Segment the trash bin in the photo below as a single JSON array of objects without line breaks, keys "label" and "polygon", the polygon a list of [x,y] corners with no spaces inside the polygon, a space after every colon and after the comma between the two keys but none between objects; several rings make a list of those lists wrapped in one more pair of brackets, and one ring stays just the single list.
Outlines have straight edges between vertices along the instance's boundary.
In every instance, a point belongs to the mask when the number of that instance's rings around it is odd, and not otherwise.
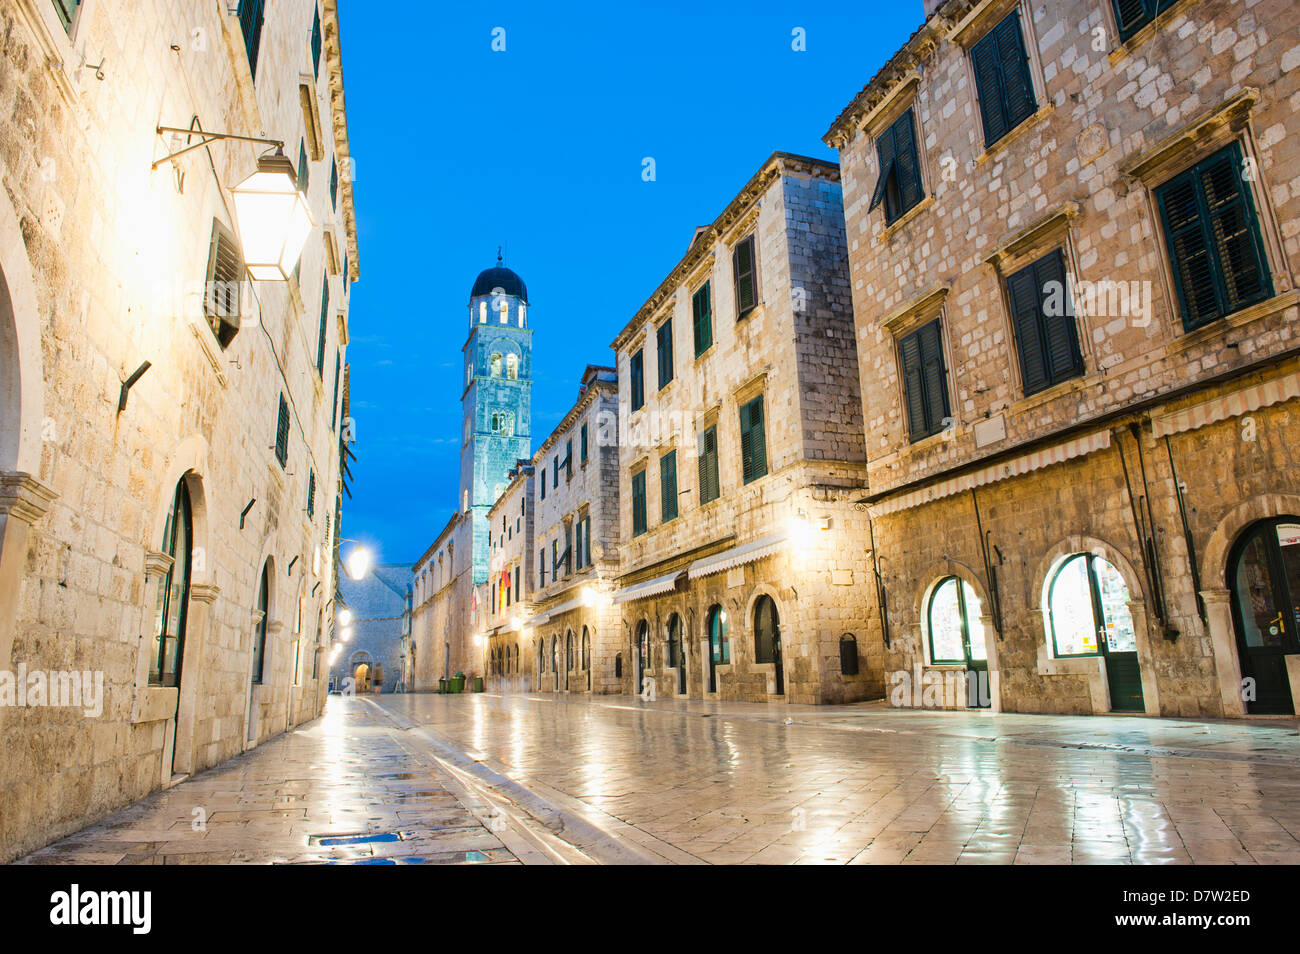
[{"label": "trash bin", "polygon": [[464,693],[465,678],[463,675],[450,678],[448,691],[451,693]]},{"label": "trash bin", "polygon": [[447,685],[448,681],[444,676],[439,678],[438,692],[444,694],[448,691]]},{"label": "trash bin", "polygon": [[484,691],[484,682],[483,677],[474,677],[472,691],[476,693],[480,693]]}]

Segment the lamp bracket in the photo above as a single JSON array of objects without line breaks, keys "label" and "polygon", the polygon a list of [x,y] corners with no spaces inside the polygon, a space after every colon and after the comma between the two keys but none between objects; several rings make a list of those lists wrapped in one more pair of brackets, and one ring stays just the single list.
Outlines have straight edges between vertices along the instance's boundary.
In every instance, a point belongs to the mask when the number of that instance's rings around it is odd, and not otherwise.
[{"label": "lamp bracket", "polygon": [[163,126],[157,126],[157,132],[160,136],[166,133],[171,133],[202,137],[200,142],[193,143],[167,155],[153,163],[151,167],[155,172],[162,163],[173,160],[191,151],[205,146],[214,141],[231,140],[255,143],[284,149],[284,140],[247,136],[229,133],[218,133],[197,129]]}]

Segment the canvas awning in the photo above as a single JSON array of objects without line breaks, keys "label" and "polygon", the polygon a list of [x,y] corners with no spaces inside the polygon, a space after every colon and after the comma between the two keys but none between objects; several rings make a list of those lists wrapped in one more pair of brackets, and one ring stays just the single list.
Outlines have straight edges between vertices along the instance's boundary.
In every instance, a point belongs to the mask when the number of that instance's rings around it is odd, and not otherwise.
[{"label": "canvas awning", "polygon": [[779,552],[789,540],[790,534],[788,530],[783,530],[695,561],[688,569],[690,578],[694,579],[725,571]]},{"label": "canvas awning", "polygon": [[677,580],[683,571],[676,571],[625,588],[613,594],[613,602],[618,604],[655,596],[673,590],[676,586]]},{"label": "canvas awning", "polygon": [[1110,430],[1104,430],[1016,457],[897,497],[885,500],[871,506],[870,513],[873,518],[901,511],[1002,480],[1028,473],[1109,447],[1111,442]]},{"label": "canvas awning", "polygon": [[1255,411],[1263,407],[1300,397],[1300,372],[1273,379],[1176,411],[1152,418],[1153,434],[1156,438],[1184,432]]}]

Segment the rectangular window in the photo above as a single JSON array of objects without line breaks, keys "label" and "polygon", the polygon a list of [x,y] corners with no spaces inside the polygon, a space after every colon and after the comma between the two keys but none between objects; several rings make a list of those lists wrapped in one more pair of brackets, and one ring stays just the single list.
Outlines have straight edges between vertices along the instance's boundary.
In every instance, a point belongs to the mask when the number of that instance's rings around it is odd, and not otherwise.
[{"label": "rectangular window", "polygon": [[552,580],[556,581],[560,578],[559,569],[560,558],[558,547],[558,537],[552,540],[551,555],[551,572]]},{"label": "rectangular window", "polygon": [[546,498],[546,472],[543,464],[543,466],[540,475],[540,499],[544,501]]},{"label": "rectangular window", "polygon": [[545,547],[539,548],[539,557],[538,561],[539,569],[539,587],[545,587],[546,583]]},{"label": "rectangular window", "polygon": [[304,141],[300,140],[300,154],[297,172],[297,186],[299,191],[304,194],[308,193],[309,179],[309,163]]},{"label": "rectangular window", "polygon": [[1037,107],[1020,20],[1019,12],[1015,11],[1006,17],[972,48],[971,53],[983,126],[986,148],[994,144],[1036,112]]},{"label": "rectangular window", "polygon": [[584,463],[588,460],[588,426],[585,420],[580,427],[580,446],[581,462]]},{"label": "rectangular window", "polygon": [[674,450],[660,458],[661,500],[661,521],[666,523],[676,518],[678,514],[677,507],[678,499],[676,464],[676,455]]},{"label": "rectangular window", "polygon": [[660,390],[672,381],[674,372],[673,361],[673,348],[672,323],[671,318],[658,327],[656,334],[656,344],[658,367],[658,386]]},{"label": "rectangular window", "polygon": [[910,441],[914,443],[941,431],[950,418],[945,367],[942,351],[939,318],[922,327],[899,341],[900,362],[904,391]]},{"label": "rectangular window", "polygon": [[699,357],[712,345],[711,305],[710,284],[706,281],[692,296],[692,310],[695,356]]},{"label": "rectangular window", "polygon": [[1025,394],[1030,395],[1082,374],[1083,368],[1073,307],[1069,297],[1063,253],[1058,249],[1007,277],[1006,282]]},{"label": "rectangular window", "polygon": [[585,565],[583,559],[584,548],[583,547],[583,521],[580,519],[575,526],[574,533],[574,564],[578,569],[582,569]]},{"label": "rectangular window", "polygon": [[559,467],[560,461],[557,453],[553,458],[553,489],[558,490],[559,479]]},{"label": "rectangular window", "polygon": [[219,221],[214,219],[207,272],[204,303],[208,322],[223,350],[230,344],[240,327],[242,285],[246,271],[235,236]]},{"label": "rectangular window", "polygon": [[1148,24],[1160,13],[1174,5],[1178,0],[1113,0],[1114,9],[1121,40],[1127,40]]},{"label": "rectangular window", "polygon": [[572,464],[572,450],[573,452],[572,439],[566,440],[566,455],[565,459],[566,481],[571,481],[573,473]]},{"label": "rectangular window", "polygon": [[514,569],[514,589],[517,596],[520,592],[520,568],[517,564]]},{"label": "rectangular window", "polygon": [[588,514],[582,518],[583,534],[583,557],[584,565],[590,566],[592,562],[591,549],[591,532],[590,515]]},{"label": "rectangular window", "polygon": [[761,395],[742,405],[739,409],[743,481],[747,484],[768,474],[767,462],[763,405],[763,396]]},{"label": "rectangular window", "polygon": [[705,504],[717,499],[720,495],[717,437],[717,429],[714,425],[707,428],[701,435],[698,460],[700,504]]},{"label": "rectangular window", "polygon": [[289,408],[285,396],[281,392],[279,402],[275,444],[275,456],[283,470],[286,466],[290,423]]},{"label": "rectangular window", "polygon": [[758,304],[758,290],[756,266],[756,251],[755,236],[751,233],[734,247],[732,256],[734,285],[737,313],[737,320],[744,319]]},{"label": "rectangular window", "polygon": [[309,476],[307,496],[307,506],[306,510],[309,520],[314,519],[314,500],[316,488],[316,482],[314,469],[309,469]]},{"label": "rectangular window", "polygon": [[319,8],[316,8],[311,40],[311,48],[314,72],[314,76],[318,79],[319,75],[322,44],[322,38],[321,21]]},{"label": "rectangular window", "polygon": [[1273,286],[1252,195],[1242,173],[1244,162],[1239,143],[1233,143],[1162,185],[1155,192],[1171,261],[1184,330],[1191,331],[1273,295]]},{"label": "rectangular window", "polygon": [[337,160],[332,158],[331,162],[330,185],[330,192],[332,207],[337,211],[338,177],[338,173]]},{"label": "rectangular window", "polygon": [[644,534],[647,530],[646,495],[646,474],[644,470],[632,475],[632,514],[633,536]]},{"label": "rectangular window", "polygon": [[73,21],[81,0],[53,0],[55,9],[60,21],[65,29],[70,32]]},{"label": "rectangular window", "polygon": [[260,41],[264,18],[265,0],[239,0],[238,9],[241,30],[245,44],[252,77],[256,77]]},{"label": "rectangular window", "polygon": [[639,349],[631,356],[629,364],[631,395],[631,411],[638,411],[644,404],[644,380],[643,351]]},{"label": "rectangular window", "polygon": [[324,276],[322,282],[322,299],[318,343],[318,352],[316,362],[317,374],[323,378],[323,373],[327,326],[327,316],[329,304],[328,276]]},{"label": "rectangular window", "polygon": [[916,140],[913,110],[910,108],[881,134],[876,143],[881,172],[868,211],[872,211],[884,202],[886,224],[892,223],[920,202],[924,196],[924,188],[921,176]]},{"label": "rectangular window", "polygon": [[573,571],[573,553],[572,540],[573,526],[571,521],[565,523],[564,527],[565,537],[565,548],[561,556],[561,561],[564,565],[566,575],[571,575]]}]

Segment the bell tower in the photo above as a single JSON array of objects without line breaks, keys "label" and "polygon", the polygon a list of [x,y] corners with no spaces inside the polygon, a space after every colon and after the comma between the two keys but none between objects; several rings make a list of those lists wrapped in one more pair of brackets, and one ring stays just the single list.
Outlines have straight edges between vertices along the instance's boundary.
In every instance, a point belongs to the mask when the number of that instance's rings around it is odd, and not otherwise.
[{"label": "bell tower", "polygon": [[522,279],[503,264],[499,251],[497,265],[479,274],[470,293],[468,337],[464,347],[464,377],[461,470],[459,509],[473,513],[473,583],[478,584],[488,580],[488,536],[487,513],[509,481],[506,476],[519,460],[531,457],[531,334],[527,289]]}]

